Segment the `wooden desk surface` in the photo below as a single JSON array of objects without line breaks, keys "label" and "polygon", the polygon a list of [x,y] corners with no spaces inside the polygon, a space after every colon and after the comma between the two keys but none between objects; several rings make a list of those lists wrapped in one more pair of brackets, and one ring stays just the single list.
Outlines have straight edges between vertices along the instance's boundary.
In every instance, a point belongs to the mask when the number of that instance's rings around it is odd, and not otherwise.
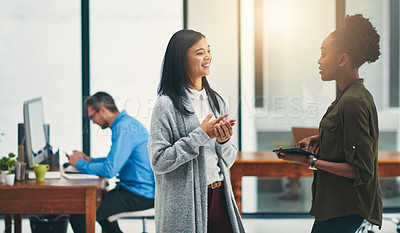
[{"label": "wooden desk surface", "polygon": [[31,189],[46,189],[51,187],[56,189],[58,188],[62,189],[66,188],[71,189],[80,189],[83,187],[91,188],[95,188],[100,184],[99,179],[78,179],[74,180],[68,179],[61,177],[61,179],[48,179],[43,182],[38,182],[35,180],[15,181],[14,185],[12,186],[8,186],[4,183],[0,182],[0,189],[26,189],[24,188]]},{"label": "wooden desk surface", "polygon": [[95,233],[96,209],[96,203],[98,192],[102,184],[102,179],[69,180],[62,177],[61,179],[49,180],[42,182],[36,182],[36,180],[16,181],[13,186],[7,186],[3,183],[0,183],[0,214],[38,214],[42,213],[53,214],[61,213],[82,214],[86,214],[86,232],[91,233]]},{"label": "wooden desk surface", "polygon": [[[261,163],[272,163],[276,162],[280,163],[281,162],[286,163],[286,162],[278,159],[276,155],[276,154],[271,151],[267,151],[247,152],[243,152],[239,151],[237,155],[237,157],[235,163],[254,163],[252,162]],[[400,152],[394,151],[379,151],[378,155],[379,163],[385,163],[400,162]]]},{"label": "wooden desk surface", "polygon": [[[241,169],[233,167],[247,167],[241,172],[245,172],[247,176],[257,176],[260,172],[258,169],[273,169],[268,171],[261,171],[260,177],[261,176],[270,177],[286,177],[313,176],[312,171],[301,165],[290,162],[284,161],[277,158],[276,154],[271,151],[259,151],[255,152],[238,152],[237,157],[235,163],[232,168],[235,169]],[[394,151],[379,151],[378,156],[379,177],[393,177],[400,176],[400,152]]]},{"label": "wooden desk surface", "polygon": [[[238,152],[235,163],[231,169],[231,181],[236,202],[240,212],[241,210],[241,184],[243,176],[270,177],[312,177],[314,173],[305,166],[291,162],[284,161],[277,158],[276,154],[271,151],[259,151],[257,152]],[[395,177],[400,176],[400,152],[394,151],[379,151],[378,156],[378,161],[379,177]]]}]

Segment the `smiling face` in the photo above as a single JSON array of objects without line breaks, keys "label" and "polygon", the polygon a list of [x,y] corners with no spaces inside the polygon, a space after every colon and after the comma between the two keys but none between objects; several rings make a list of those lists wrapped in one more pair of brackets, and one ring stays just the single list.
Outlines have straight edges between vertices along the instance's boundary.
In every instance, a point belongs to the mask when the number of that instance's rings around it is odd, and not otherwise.
[{"label": "smiling face", "polygon": [[195,85],[198,81],[198,80],[205,76],[209,75],[210,71],[209,67],[210,67],[212,56],[210,49],[210,47],[207,41],[203,36],[198,42],[188,49],[187,54],[186,63],[187,61],[187,71],[190,78]]},{"label": "smiling face", "polygon": [[340,59],[341,57],[337,50],[332,44],[332,37],[328,36],[323,42],[321,46],[321,55],[318,61],[321,78],[324,82],[325,81],[337,80],[340,69]]}]

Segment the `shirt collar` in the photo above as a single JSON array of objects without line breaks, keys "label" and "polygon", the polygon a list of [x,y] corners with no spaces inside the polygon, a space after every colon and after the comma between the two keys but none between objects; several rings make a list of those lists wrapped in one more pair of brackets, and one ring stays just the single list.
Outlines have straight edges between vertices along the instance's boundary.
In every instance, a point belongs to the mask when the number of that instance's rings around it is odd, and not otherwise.
[{"label": "shirt collar", "polygon": [[355,80],[351,82],[341,91],[339,93],[337,97],[338,100],[348,89],[350,89],[352,86],[359,85],[363,86],[364,79],[360,78],[360,79]]},{"label": "shirt collar", "polygon": [[363,85],[364,79],[360,78],[351,82],[345,87],[343,91],[344,91],[350,88],[350,86],[355,85]]},{"label": "shirt collar", "polygon": [[121,121],[122,118],[126,115],[127,115],[126,111],[124,110],[122,111],[121,111],[113,122],[111,126],[109,127],[112,129],[117,125],[119,121]]},{"label": "shirt collar", "polygon": [[207,99],[208,97],[206,92],[204,88],[200,91],[198,91],[193,89],[189,89],[188,92],[189,98],[192,100],[200,100],[202,101]]},{"label": "shirt collar", "polygon": [[332,107],[339,101],[344,94],[345,93],[353,86],[363,86],[364,79],[360,78],[360,79],[355,80],[351,82],[342,90],[337,94],[336,99],[332,102],[330,107],[329,107],[327,112],[329,112]]}]

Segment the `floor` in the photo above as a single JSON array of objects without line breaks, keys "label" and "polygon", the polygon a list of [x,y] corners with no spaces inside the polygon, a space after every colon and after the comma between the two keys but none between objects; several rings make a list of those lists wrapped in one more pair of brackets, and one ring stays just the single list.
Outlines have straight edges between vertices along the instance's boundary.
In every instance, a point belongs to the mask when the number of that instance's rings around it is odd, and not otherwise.
[{"label": "floor", "polygon": [[[260,179],[254,183],[258,191],[256,197],[251,193],[245,191],[250,189],[244,189],[242,199],[247,196],[247,200],[253,200],[243,205],[246,209],[246,213],[258,212],[282,214],[283,213],[307,213],[311,204],[311,194],[310,190],[312,178],[301,178],[297,188],[299,195],[297,199],[283,200],[280,197],[289,190],[291,186],[286,185],[294,180],[283,178],[280,179]],[[247,217],[248,215],[243,218],[244,227],[247,233],[309,233],[313,223],[313,218],[305,216],[294,218],[261,218]],[[387,207],[398,207],[400,202],[400,179],[390,180],[381,183],[383,194],[383,204]],[[120,219],[119,224],[122,231],[126,233],[142,233],[142,221],[139,219]],[[374,233],[397,233],[396,229],[396,225],[389,220],[384,219],[381,232],[375,226],[373,229]],[[24,233],[29,233],[31,232],[29,219],[24,217],[22,228]],[[146,222],[147,233],[155,233],[154,220],[151,219]],[[389,218],[400,217],[400,212],[393,214],[384,214],[385,218]],[[4,233],[4,224],[0,217],[0,233]],[[100,225],[96,223],[96,233],[101,233],[101,229]],[[73,233],[69,224],[67,233]],[[361,233],[368,233],[366,230]]]},{"label": "floor", "polygon": [[[313,218],[245,218],[244,217],[243,222],[247,233],[294,233],[292,232],[301,233],[309,233],[313,222]],[[142,221],[137,219],[123,219],[118,221],[122,230],[127,233],[142,233]],[[396,233],[396,225],[388,220],[384,220],[383,226],[380,232],[375,226],[373,230],[377,233]],[[23,233],[31,233],[29,221],[27,218],[24,218],[22,227]],[[147,220],[146,225],[148,233],[155,233],[154,220]],[[400,216],[400,212],[399,214],[385,214],[385,217],[395,217]],[[100,225],[96,224],[96,233],[101,233]],[[4,224],[0,224],[0,232],[4,232]],[[67,233],[73,233],[73,232],[69,224],[68,228]],[[368,231],[364,231],[365,233]]]}]

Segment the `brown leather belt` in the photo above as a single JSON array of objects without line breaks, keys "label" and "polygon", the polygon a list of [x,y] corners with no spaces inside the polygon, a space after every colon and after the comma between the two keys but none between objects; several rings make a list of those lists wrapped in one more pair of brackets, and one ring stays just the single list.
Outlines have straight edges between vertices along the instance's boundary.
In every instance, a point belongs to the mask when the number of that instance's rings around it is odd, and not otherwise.
[{"label": "brown leather belt", "polygon": [[208,185],[208,188],[213,188],[211,189],[220,188],[218,187],[222,186],[223,182],[221,181],[217,181],[213,183]]}]

